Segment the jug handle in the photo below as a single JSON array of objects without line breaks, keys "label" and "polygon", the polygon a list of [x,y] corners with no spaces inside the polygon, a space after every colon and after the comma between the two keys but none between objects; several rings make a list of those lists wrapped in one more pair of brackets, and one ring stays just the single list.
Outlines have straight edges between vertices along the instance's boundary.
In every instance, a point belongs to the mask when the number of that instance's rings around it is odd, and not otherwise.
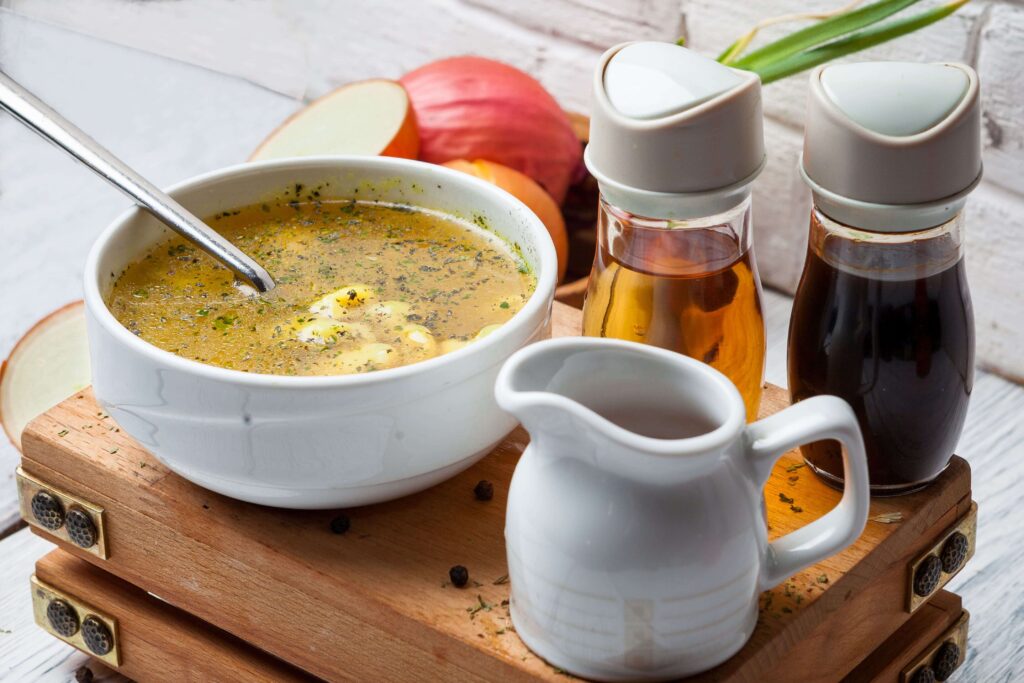
[{"label": "jug handle", "polygon": [[866,455],[860,430],[855,414],[846,402],[835,396],[816,396],[797,403],[776,414],[746,426],[747,455],[757,478],[759,491],[767,480],[776,461],[787,451],[802,444],[827,439],[837,439],[843,446],[844,490],[840,502],[827,514],[803,527],[767,544],[761,567],[760,590],[769,590],[801,570],[841,551],[854,542],[863,531],[869,513],[870,495]]}]

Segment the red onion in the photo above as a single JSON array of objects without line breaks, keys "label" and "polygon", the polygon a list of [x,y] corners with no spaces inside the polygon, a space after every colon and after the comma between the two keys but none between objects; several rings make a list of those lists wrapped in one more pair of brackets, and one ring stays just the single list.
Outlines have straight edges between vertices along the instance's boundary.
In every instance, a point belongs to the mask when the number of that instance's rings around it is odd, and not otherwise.
[{"label": "red onion", "polygon": [[414,70],[400,79],[412,102],[420,134],[420,158],[428,162],[441,163],[457,159],[484,159],[506,165],[527,175],[544,187],[558,203],[562,201],[581,160],[581,144],[574,134],[569,118],[543,86],[529,75],[509,65],[480,57],[464,56],[440,60]]}]

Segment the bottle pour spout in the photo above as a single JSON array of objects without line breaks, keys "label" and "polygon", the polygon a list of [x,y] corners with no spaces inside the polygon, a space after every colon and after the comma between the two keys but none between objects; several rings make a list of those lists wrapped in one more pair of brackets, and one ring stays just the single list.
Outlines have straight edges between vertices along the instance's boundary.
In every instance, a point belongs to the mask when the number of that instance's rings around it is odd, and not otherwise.
[{"label": "bottle pour spout", "polygon": [[599,184],[603,196],[616,206],[639,216],[685,219],[718,214],[740,203],[749,193],[750,185],[765,163],[759,78],[752,73],[728,67],[676,44],[645,41],[620,44],[604,53],[594,74],[590,138],[584,160]]},{"label": "bottle pour spout", "polygon": [[820,66],[810,75],[810,93],[801,166],[802,175],[814,194],[815,204],[831,218],[845,224],[880,232],[907,232],[923,230],[945,223],[963,208],[967,196],[981,179],[982,163],[980,91],[977,75],[970,66],[954,63],[868,62]]}]

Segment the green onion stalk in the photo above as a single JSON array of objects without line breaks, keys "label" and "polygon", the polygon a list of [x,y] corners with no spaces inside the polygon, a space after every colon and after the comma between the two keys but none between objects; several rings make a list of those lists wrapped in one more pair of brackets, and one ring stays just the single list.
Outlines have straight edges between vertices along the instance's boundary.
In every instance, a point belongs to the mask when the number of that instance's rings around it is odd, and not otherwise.
[{"label": "green onion stalk", "polygon": [[[970,1],[954,0],[908,16],[890,18],[921,0],[883,0],[861,7],[861,1],[857,0],[830,12],[786,15],[762,21],[720,53],[717,61],[729,66],[757,73],[765,84],[793,75],[834,59],[866,49],[928,26],[948,16]],[[750,52],[745,52],[760,30],[768,26],[788,22],[809,19],[817,22]]]}]

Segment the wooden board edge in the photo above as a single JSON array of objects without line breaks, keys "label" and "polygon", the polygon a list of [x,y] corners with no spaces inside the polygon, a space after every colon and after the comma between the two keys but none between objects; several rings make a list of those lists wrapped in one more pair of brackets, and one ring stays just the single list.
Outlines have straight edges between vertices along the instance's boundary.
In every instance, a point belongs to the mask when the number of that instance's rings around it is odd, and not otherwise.
[{"label": "wooden board edge", "polygon": [[912,663],[939,638],[955,625],[964,612],[960,595],[944,590],[938,592],[899,629],[863,660],[843,679],[843,683],[899,683],[901,671],[908,665]]},{"label": "wooden board edge", "polygon": [[36,564],[36,577],[62,591],[111,614],[118,622],[117,639],[123,656],[117,671],[136,680],[195,680],[289,682],[312,681],[313,677],[261,651],[193,616],[153,597],[137,587],[95,567],[89,562],[57,549],[40,558]]}]

